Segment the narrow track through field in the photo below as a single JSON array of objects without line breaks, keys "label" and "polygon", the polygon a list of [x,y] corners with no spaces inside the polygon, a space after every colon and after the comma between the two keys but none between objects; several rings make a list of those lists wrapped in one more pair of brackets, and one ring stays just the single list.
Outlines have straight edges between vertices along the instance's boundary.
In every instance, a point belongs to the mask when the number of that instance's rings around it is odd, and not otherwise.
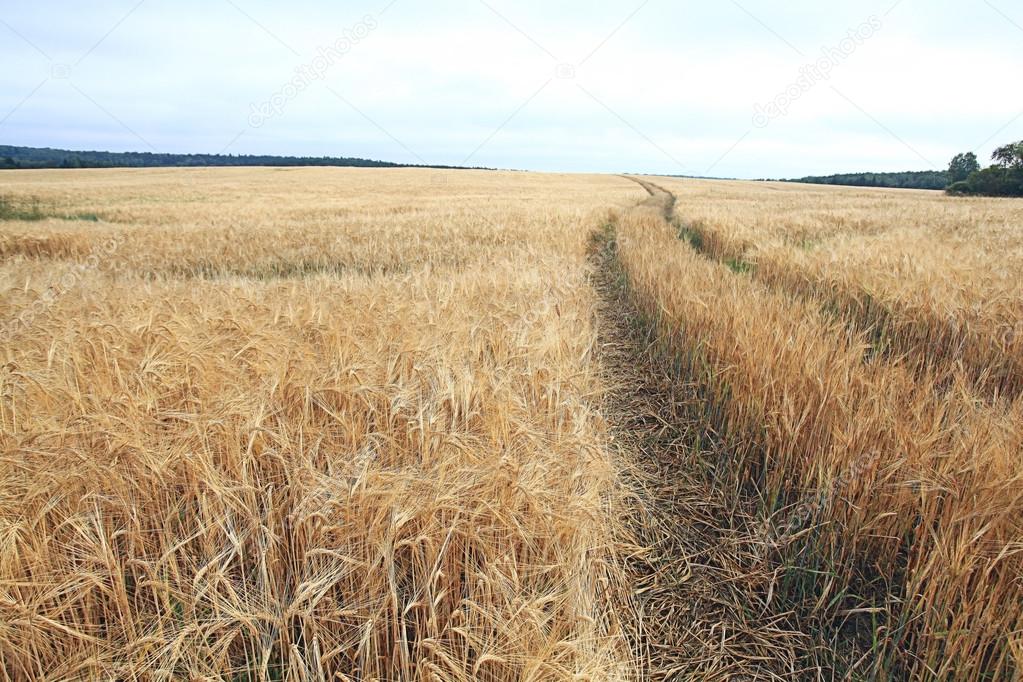
[{"label": "narrow track through field", "polygon": [[[798,669],[811,657],[811,639],[791,629],[791,613],[778,612],[779,605],[771,601],[773,575],[766,568],[750,505],[715,487],[704,462],[716,457],[724,446],[700,414],[697,387],[676,371],[670,357],[658,350],[649,329],[631,298],[618,262],[614,224],[593,236],[591,258],[599,301],[600,362],[610,390],[604,410],[609,420],[613,445],[625,469],[627,482],[635,494],[635,510],[629,524],[638,546],[648,549],[632,561],[638,604],[636,644],[645,657],[644,678],[654,680],[783,680],[815,678],[818,672]],[[674,196],[648,181],[630,178],[644,187],[651,196],[632,211],[655,211],[666,221],[672,216]]]}]

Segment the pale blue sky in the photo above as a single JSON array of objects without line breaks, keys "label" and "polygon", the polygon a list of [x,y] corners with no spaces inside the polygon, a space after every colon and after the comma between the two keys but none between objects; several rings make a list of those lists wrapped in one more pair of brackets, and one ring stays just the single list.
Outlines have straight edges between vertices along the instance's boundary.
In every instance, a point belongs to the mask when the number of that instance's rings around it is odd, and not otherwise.
[{"label": "pale blue sky", "polygon": [[[546,2],[497,0],[382,0],[343,2],[233,0],[98,0],[91,3],[0,0],[0,144],[128,151],[261,153],[358,156],[388,160],[570,171],[678,173],[744,177],[785,177],[816,173],[943,168],[954,153],[974,148],[985,161],[997,144],[1023,138],[1023,6],[1016,0],[871,0],[830,2],[743,0],[713,3],[655,0]],[[788,90],[790,102],[766,115],[763,108]]]}]

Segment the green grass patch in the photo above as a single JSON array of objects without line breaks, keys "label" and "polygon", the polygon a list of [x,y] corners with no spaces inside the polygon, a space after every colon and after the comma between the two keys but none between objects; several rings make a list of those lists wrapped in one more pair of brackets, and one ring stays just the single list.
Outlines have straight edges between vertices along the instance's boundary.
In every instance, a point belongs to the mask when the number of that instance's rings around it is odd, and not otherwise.
[{"label": "green grass patch", "polygon": [[705,248],[704,239],[702,233],[694,226],[686,224],[680,224],[678,227],[678,238],[685,241],[696,250],[701,253],[705,253]]},{"label": "green grass patch", "polygon": [[49,217],[42,209],[37,198],[26,201],[16,201],[9,197],[0,196],[0,220],[37,221]]},{"label": "green grass patch", "polygon": [[37,198],[17,199],[7,196],[0,196],[0,221],[39,221],[49,219],[56,219],[74,221],[99,222],[102,218],[94,212],[63,213],[51,206],[46,206]]},{"label": "green grass patch", "polygon": [[740,258],[727,258],[724,262],[732,271],[738,274],[751,274],[755,269],[755,264]]}]

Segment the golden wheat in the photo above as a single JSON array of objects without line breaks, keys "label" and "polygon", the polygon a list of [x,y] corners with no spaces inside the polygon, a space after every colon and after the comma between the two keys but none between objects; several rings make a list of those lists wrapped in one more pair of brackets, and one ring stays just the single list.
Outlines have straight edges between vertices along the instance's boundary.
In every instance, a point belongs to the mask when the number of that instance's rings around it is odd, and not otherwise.
[{"label": "golden wheat", "polygon": [[[618,551],[616,474],[604,446],[603,424],[593,408],[601,388],[592,362],[594,297],[585,285],[585,235],[591,209],[630,204],[641,191],[618,179],[415,172],[253,171],[48,173],[6,189],[33,191],[43,204],[72,201],[99,211],[104,222],[60,228],[100,249],[91,265],[50,249],[8,251],[3,270],[5,319],[21,320],[6,329],[0,410],[0,667],[6,679],[627,679],[637,666],[622,634],[622,614],[630,596]],[[46,224],[4,226],[10,239],[63,233]],[[276,192],[252,200],[271,181]]]},{"label": "golden wheat", "polygon": [[984,406],[963,378],[940,397],[905,368],[879,357],[864,360],[869,339],[825,315],[814,301],[795,300],[699,255],[656,213],[626,215],[619,227],[620,256],[638,300],[656,321],[660,336],[682,357],[691,376],[707,387],[719,428],[734,437],[734,457],[724,475],[757,482],[776,526],[769,540],[781,551],[785,589],[811,598],[814,611],[862,630],[868,641],[874,637],[868,666],[873,676],[904,669],[915,677],[1011,679],[1020,662],[1013,652],[1023,620],[1023,554],[1023,469],[1019,457],[1023,443],[1023,404]]},{"label": "golden wheat", "polygon": [[958,200],[927,192],[890,192],[778,184],[666,182],[678,195],[677,216],[710,255],[752,269],[756,277],[779,288],[816,299],[866,331],[881,350],[909,360],[939,384],[955,381],[948,373],[961,365],[987,395],[1016,397],[1023,391],[1023,268],[1023,251],[1018,238],[1023,212],[1018,202],[980,199]]},{"label": "golden wheat", "polygon": [[[6,215],[0,237],[0,679],[433,680],[587,680],[842,676],[1012,680],[1023,667],[1023,379],[1017,203],[900,192],[664,179],[638,184],[614,177],[461,171],[318,169],[175,169],[14,172],[0,176]],[[609,333],[606,291],[620,274],[643,319],[618,319]],[[670,370],[614,366],[651,356],[641,341],[623,339],[631,325],[669,355]],[[591,235],[597,230],[618,239],[591,263]],[[667,432],[697,434],[653,453]],[[597,338],[635,345],[615,358]],[[647,420],[633,440],[621,434],[631,419]],[[701,450],[702,428],[716,444]]]}]

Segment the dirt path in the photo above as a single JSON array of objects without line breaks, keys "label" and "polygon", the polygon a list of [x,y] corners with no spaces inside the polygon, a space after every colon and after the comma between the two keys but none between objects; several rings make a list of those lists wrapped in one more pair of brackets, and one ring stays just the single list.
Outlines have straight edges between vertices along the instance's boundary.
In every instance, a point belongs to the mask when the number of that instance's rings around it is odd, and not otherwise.
[{"label": "dirt path", "polygon": [[647,207],[659,210],[665,220],[670,222],[673,218],[674,207],[676,202],[676,197],[665,189],[651,182],[640,178],[629,176],[620,176],[641,185],[647,191],[650,196],[645,200],[639,204],[639,207]]},{"label": "dirt path", "polygon": [[[815,679],[818,672],[797,669],[807,661],[809,639],[789,629],[790,613],[777,613],[771,599],[773,579],[762,556],[755,525],[743,499],[714,486],[710,463],[720,459],[723,446],[704,418],[696,385],[677,373],[670,358],[657,351],[649,329],[630,297],[618,260],[615,229],[612,224],[593,237],[591,255],[599,301],[600,362],[610,391],[604,409],[610,425],[613,444],[626,467],[626,481],[635,492],[636,508],[630,525],[639,545],[651,550],[633,562],[641,622],[638,644],[647,656],[646,678],[653,680],[691,679],[733,681]],[[655,210],[669,219],[676,199],[670,193],[647,181],[631,178],[643,186],[651,196],[633,210]]]}]

